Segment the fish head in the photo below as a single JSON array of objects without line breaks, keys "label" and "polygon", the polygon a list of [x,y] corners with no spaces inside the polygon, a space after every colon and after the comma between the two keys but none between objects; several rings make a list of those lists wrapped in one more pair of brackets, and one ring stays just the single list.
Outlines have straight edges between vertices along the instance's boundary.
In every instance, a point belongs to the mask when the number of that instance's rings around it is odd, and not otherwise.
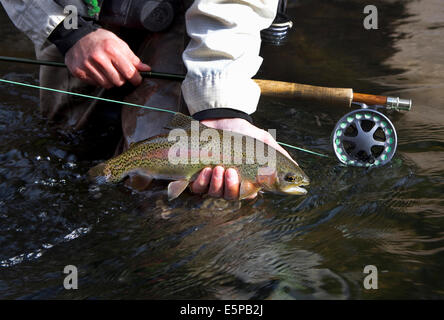
[{"label": "fish head", "polygon": [[279,170],[278,177],[278,183],[277,181],[279,191],[285,194],[302,195],[306,195],[307,191],[303,186],[309,185],[309,179],[301,169],[299,168],[298,172],[293,170],[289,171]]},{"label": "fish head", "polygon": [[308,177],[299,166],[297,163],[292,160],[286,157],[278,162],[275,171],[274,176],[273,183],[268,183],[267,189],[278,193],[285,194],[300,195],[304,195],[308,192],[303,186],[309,185],[310,181]]},{"label": "fish head", "polygon": [[273,169],[269,167],[265,167],[259,168],[258,175],[256,179],[256,184],[265,190],[281,194],[304,195],[308,192],[303,186],[309,185],[309,179],[307,175],[297,166],[295,168],[281,167]]}]

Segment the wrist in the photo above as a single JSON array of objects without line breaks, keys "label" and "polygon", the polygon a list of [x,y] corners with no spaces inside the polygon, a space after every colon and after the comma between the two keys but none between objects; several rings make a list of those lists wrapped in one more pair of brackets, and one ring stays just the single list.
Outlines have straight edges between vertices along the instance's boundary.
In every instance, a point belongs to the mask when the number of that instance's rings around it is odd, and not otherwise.
[{"label": "wrist", "polygon": [[63,22],[58,25],[53,31],[48,38],[49,41],[55,45],[64,56],[80,39],[89,34],[99,29],[99,26],[93,22],[84,20],[82,17],[78,17],[78,29],[66,29]]},{"label": "wrist", "polygon": [[207,120],[228,119],[242,119],[250,123],[253,123],[252,117],[248,114],[242,111],[234,109],[228,108],[215,108],[213,109],[208,109],[204,110],[194,113],[192,117],[196,120],[201,121]]},{"label": "wrist", "polygon": [[204,125],[211,128],[230,131],[238,132],[242,132],[244,128],[248,128],[252,126],[249,122],[244,119],[240,118],[221,118],[219,119],[211,119],[201,120],[200,122]]}]

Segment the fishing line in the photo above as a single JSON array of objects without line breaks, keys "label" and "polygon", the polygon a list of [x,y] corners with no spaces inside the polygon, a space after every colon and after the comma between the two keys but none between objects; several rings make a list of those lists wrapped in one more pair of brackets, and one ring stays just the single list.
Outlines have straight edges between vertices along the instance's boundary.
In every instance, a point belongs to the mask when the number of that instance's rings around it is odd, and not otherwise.
[{"label": "fishing line", "polygon": [[[166,112],[176,114],[177,112],[165,109],[136,104],[127,102],[110,99],[88,95],[67,91],[56,89],[35,85],[19,82],[4,79],[0,79],[0,82],[32,88],[45,90],[54,92],[67,94],[91,99],[99,100],[107,102],[120,104],[147,109],[155,111]],[[320,153],[315,152],[305,149],[290,145],[285,143],[277,142],[278,144],[298,150],[304,152],[328,158],[328,156]]]},{"label": "fishing line", "polygon": [[176,114],[176,112],[170,110],[152,107],[125,102],[99,97],[87,95],[73,92],[61,90],[50,88],[34,85],[18,82],[12,81],[10,80],[0,79],[0,82],[3,82],[12,84],[17,85],[50,91],[78,96],[86,98],[89,98],[113,103],[124,104],[131,106],[143,108],[152,110],[157,111],[170,112],[168,113]]}]

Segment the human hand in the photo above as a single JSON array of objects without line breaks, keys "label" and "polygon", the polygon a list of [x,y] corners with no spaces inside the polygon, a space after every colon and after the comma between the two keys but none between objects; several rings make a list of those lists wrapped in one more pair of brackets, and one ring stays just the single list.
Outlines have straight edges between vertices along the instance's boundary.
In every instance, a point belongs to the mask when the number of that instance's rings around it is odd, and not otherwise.
[{"label": "human hand", "polygon": [[[236,170],[232,168],[228,168],[227,170],[220,166],[216,166],[214,169],[208,168],[203,169],[195,181],[190,186],[193,193],[203,193],[207,192],[210,196],[217,197],[223,197],[227,200],[239,199],[240,180]],[[204,120],[200,123],[212,128],[231,131],[250,136],[259,140],[271,146],[282,153],[286,156],[291,159],[291,157],[286,150],[279,145],[270,133],[255,126],[243,119],[237,118],[228,119],[220,119]],[[257,193],[247,198],[249,199],[256,197]]]},{"label": "human hand", "polygon": [[141,83],[142,78],[138,71],[149,71],[152,69],[147,65],[142,63],[138,57],[134,54],[127,44],[113,33],[104,29],[98,29],[82,38],[70,48],[65,57],[65,62],[69,70],[74,76],[83,80],[90,84],[103,87],[108,89],[114,86],[122,86],[127,80],[136,86]]}]

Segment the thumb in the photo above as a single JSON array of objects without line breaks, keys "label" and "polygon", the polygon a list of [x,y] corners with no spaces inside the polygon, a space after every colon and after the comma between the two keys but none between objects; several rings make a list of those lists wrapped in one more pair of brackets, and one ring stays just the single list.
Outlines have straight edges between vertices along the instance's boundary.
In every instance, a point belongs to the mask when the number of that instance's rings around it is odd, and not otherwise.
[{"label": "thumb", "polygon": [[132,51],[129,51],[129,57],[131,61],[131,62],[138,71],[151,71],[151,67],[149,65],[142,63],[139,57],[135,55]]},{"label": "thumb", "polygon": [[138,71],[151,71],[151,67],[150,66],[139,61],[135,66],[136,67]]}]

